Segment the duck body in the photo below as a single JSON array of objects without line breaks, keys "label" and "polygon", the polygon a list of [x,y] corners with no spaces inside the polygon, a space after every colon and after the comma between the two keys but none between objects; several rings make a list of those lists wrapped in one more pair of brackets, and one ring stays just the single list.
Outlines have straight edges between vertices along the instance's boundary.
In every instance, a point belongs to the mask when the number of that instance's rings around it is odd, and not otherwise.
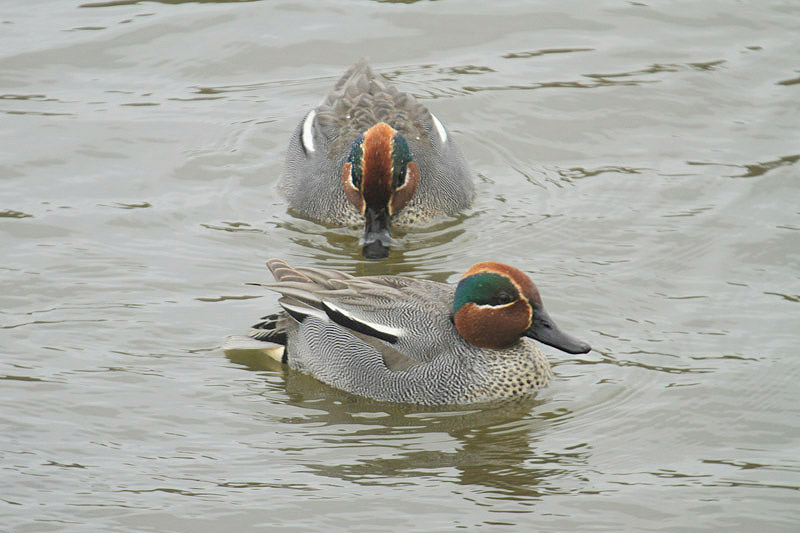
[{"label": "duck body", "polygon": [[[551,377],[550,364],[526,332],[518,331],[509,339],[499,339],[503,346],[481,347],[475,344],[493,344],[493,334],[505,328],[496,321],[514,322],[511,309],[528,305],[523,294],[509,303],[504,300],[485,304],[466,301],[454,313],[454,304],[460,300],[464,277],[459,286],[395,276],[354,277],[341,272],[306,268],[293,268],[278,259],[267,262],[277,282],[265,286],[283,295],[279,301],[283,311],[266,317],[251,330],[250,336],[255,340],[283,344],[282,360],[292,368],[307,373],[332,386],[359,395],[379,400],[432,405],[463,404],[511,398],[529,394],[546,385]],[[589,351],[588,345],[561,333],[552,323],[557,334],[545,342],[573,353]],[[533,328],[534,316],[522,315],[525,330]],[[471,306],[482,316],[472,323],[466,310]]]},{"label": "duck body", "polygon": [[287,198],[292,211],[301,216],[332,225],[365,227],[365,244],[381,240],[388,254],[389,226],[408,228],[441,215],[453,215],[470,206],[474,190],[471,172],[461,151],[440,121],[410,95],[399,91],[371,69],[365,59],[350,68],[318,106],[303,117],[291,137],[286,157],[285,172],[280,181],[280,189]]}]

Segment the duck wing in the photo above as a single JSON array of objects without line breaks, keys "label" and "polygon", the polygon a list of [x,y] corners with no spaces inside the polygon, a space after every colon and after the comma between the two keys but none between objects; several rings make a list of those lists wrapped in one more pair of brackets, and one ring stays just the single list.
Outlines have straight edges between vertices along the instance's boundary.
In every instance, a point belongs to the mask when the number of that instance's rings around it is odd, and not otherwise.
[{"label": "duck wing", "polygon": [[446,314],[447,310],[438,299],[430,296],[430,288],[441,284],[396,276],[354,277],[341,272],[306,268],[296,270],[281,260],[269,260],[268,265],[278,281],[271,284],[256,284],[281,294],[279,303],[287,315],[298,322],[302,322],[308,317],[312,316],[324,321],[335,323],[377,350],[382,356],[387,367],[392,370],[404,370],[429,359],[426,353],[432,349],[436,339],[421,339],[418,331],[414,328],[415,318],[423,325],[430,324],[431,317]]},{"label": "duck wing", "polygon": [[321,129],[331,140],[333,153],[345,152],[356,137],[379,122],[385,122],[407,137],[419,142],[418,139],[427,139],[431,123],[430,114],[426,108],[410,95],[400,91],[382,76],[372,70],[366,59],[362,59],[349,68],[328,94],[317,109],[316,121]]}]

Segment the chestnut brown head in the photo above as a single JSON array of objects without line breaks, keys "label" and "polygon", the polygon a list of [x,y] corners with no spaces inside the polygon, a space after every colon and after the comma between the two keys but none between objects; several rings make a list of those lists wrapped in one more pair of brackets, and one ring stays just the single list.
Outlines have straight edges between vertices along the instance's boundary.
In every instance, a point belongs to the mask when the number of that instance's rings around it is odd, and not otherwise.
[{"label": "chestnut brown head", "polygon": [[364,255],[369,258],[387,257],[391,240],[389,231],[391,217],[400,211],[411,199],[419,183],[419,170],[404,136],[385,123],[381,122],[373,126],[353,142],[350,153],[343,167],[341,177],[343,190],[348,201],[365,216]]}]

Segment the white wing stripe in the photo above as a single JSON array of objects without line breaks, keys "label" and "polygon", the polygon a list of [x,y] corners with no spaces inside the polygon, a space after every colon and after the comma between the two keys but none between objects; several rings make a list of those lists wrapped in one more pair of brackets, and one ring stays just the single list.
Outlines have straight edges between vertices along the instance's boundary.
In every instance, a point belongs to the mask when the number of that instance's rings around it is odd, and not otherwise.
[{"label": "white wing stripe", "polygon": [[434,125],[438,133],[443,144],[447,141],[447,133],[442,124],[432,112],[431,115]]},{"label": "white wing stripe", "polygon": [[325,312],[314,307],[289,301],[279,301],[280,305],[287,311],[304,317],[313,316],[324,321],[329,322],[329,318]]},{"label": "white wing stripe", "polygon": [[312,129],[314,120],[317,112],[313,109],[306,117],[303,123],[301,138],[303,145],[307,152],[315,152],[315,149]]},{"label": "white wing stripe", "polygon": [[337,306],[326,300],[324,304],[331,309],[341,314],[354,321],[365,325],[379,332],[396,337],[400,337],[406,334],[404,329],[389,326],[385,324],[380,324],[368,321],[356,316],[349,312]]}]

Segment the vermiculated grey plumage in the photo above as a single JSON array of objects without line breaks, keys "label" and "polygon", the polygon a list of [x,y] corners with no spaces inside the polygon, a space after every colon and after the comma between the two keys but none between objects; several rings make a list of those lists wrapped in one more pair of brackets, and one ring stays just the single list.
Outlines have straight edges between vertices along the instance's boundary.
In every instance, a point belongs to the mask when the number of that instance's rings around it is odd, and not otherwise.
[{"label": "vermiculated grey plumage", "polygon": [[[379,400],[433,405],[469,403],[510,398],[530,393],[545,385],[551,376],[549,362],[531,339],[523,338],[510,347],[501,350],[479,349],[459,335],[450,319],[455,288],[446,284],[393,276],[354,277],[341,272],[304,268],[293,269],[282,261],[271,260],[268,265],[276,276],[276,283],[264,285],[283,295],[280,301],[292,313],[270,323],[283,325],[284,330],[270,332],[270,340],[283,333],[287,338],[288,364],[294,369],[305,372],[330,385],[353,393]],[[331,319],[334,313],[343,313],[395,335],[397,341],[389,342],[349,329]],[[250,336],[257,338],[258,330],[254,330]]]}]

